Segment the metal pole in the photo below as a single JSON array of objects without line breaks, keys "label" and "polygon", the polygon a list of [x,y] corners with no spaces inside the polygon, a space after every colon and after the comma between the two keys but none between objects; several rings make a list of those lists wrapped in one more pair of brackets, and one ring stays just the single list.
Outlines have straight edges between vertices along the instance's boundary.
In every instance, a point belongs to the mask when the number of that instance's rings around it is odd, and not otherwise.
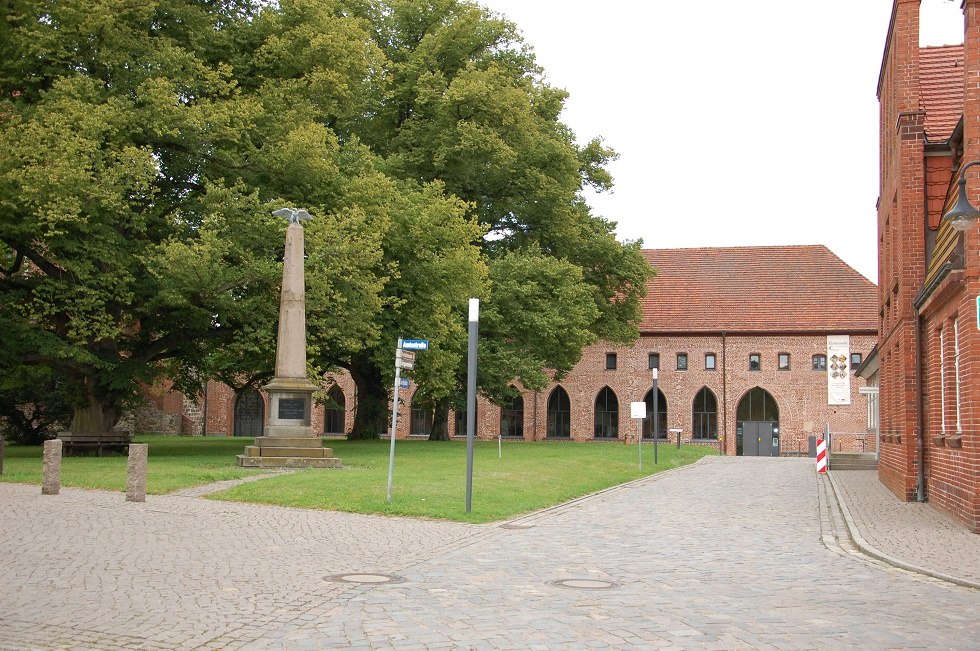
[{"label": "metal pole", "polygon": [[639,464],[639,469],[642,473],[642,419],[637,419],[638,452]]},{"label": "metal pole", "polygon": [[395,452],[395,446],[397,415],[399,394],[400,376],[400,362],[397,358],[398,353],[401,349],[403,342],[403,338],[399,337],[396,350],[396,358],[394,388],[392,416],[392,421],[390,433],[390,448],[389,465],[387,487],[387,503],[390,504],[392,500],[392,493],[393,471]]},{"label": "metal pole", "polygon": [[498,459],[502,459],[502,435],[498,433]]},{"label": "metal pole", "polygon": [[467,377],[467,464],[466,487],[466,513],[470,513],[472,504],[472,484],[475,429],[477,354],[477,346],[479,315],[479,299],[472,297],[469,301],[469,312],[468,327],[469,331]]},{"label": "metal pole", "polygon": [[652,371],[652,397],[653,401],[652,424],[651,430],[654,438],[654,463],[658,465],[658,409],[659,405],[658,396],[658,369],[654,368]]}]

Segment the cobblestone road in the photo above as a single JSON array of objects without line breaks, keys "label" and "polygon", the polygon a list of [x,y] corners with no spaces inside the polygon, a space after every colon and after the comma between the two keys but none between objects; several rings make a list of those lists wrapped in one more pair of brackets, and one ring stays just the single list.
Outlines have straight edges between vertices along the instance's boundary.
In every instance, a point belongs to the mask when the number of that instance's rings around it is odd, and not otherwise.
[{"label": "cobblestone road", "polygon": [[[38,486],[0,484],[0,649],[14,650],[379,649],[725,649],[771,648],[980,649],[980,592],[901,570],[857,554],[840,535],[837,507],[809,460],[712,457],[701,463],[499,526],[477,526],[217,502],[186,496],[149,496],[143,504],[124,502],[122,494],[64,489],[60,496],[41,496]],[[397,583],[357,584],[337,579],[346,574],[376,574],[398,576]]]}]

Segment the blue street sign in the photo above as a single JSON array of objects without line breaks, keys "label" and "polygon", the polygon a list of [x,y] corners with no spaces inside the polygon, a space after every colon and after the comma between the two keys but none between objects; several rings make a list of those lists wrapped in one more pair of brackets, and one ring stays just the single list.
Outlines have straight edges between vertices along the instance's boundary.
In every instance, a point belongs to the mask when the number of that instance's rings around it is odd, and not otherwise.
[{"label": "blue street sign", "polygon": [[422,339],[404,339],[402,343],[402,349],[407,350],[427,350],[429,345],[428,340]]},{"label": "blue street sign", "polygon": [[408,378],[399,378],[400,382],[400,388],[409,388],[410,382]]}]

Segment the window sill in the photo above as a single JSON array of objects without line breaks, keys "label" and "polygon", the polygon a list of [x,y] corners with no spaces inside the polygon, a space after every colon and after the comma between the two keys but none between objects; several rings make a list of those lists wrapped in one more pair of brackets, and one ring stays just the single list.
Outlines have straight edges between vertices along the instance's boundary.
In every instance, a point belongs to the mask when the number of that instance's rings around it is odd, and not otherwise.
[{"label": "window sill", "polygon": [[962,448],[962,434],[956,435],[948,435],[944,437],[946,446],[950,448]]}]

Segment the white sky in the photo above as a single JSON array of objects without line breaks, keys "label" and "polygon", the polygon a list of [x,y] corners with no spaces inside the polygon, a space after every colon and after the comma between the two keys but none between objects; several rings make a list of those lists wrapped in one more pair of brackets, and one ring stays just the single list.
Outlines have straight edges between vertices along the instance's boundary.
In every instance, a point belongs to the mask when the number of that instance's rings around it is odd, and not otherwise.
[{"label": "white sky", "polygon": [[[822,0],[813,3],[788,0],[601,0],[477,0],[516,23],[533,49],[551,84],[570,91],[563,117],[581,144],[598,135],[621,156],[610,168],[616,183],[612,193],[588,198],[596,213],[616,222],[619,239],[642,239],[646,248],[807,244],[823,244],[865,276],[877,282],[878,108],[876,87],[893,0]],[[961,43],[963,21],[959,0],[922,0],[921,45]]]}]

